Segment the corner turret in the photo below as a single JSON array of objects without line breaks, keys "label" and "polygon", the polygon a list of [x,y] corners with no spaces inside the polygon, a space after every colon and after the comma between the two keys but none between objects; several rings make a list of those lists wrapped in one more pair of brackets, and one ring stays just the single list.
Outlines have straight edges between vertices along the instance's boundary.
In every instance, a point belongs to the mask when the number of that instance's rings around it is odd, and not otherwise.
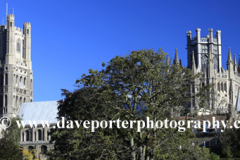
[{"label": "corner turret", "polygon": [[227,62],[227,66],[229,77],[229,78],[233,78],[233,72],[234,74],[233,66],[233,62],[231,53],[231,49],[229,46],[228,58]]},{"label": "corner turret", "polygon": [[234,71],[237,72],[237,67],[236,54],[234,54]]},{"label": "corner turret", "polygon": [[232,64],[233,63],[232,58],[231,52],[231,48],[229,46],[228,58],[227,65]]},{"label": "corner turret", "polygon": [[167,54],[166,65],[169,66],[170,66],[169,56]]},{"label": "corner turret", "polygon": [[174,64],[179,65],[179,61],[177,49],[175,51],[175,57]]},{"label": "corner turret", "polygon": [[24,36],[24,44],[23,42],[24,48],[24,54],[23,56],[25,60],[28,65],[32,66],[31,63],[31,23],[27,22],[25,22],[23,26]]},{"label": "corner turret", "polygon": [[197,40],[198,44],[200,42],[201,34],[201,29],[199,28],[196,29]]},{"label": "corner turret", "polygon": [[209,35],[209,43],[212,43],[213,41],[213,29],[211,28],[208,29]]},{"label": "corner turret", "polygon": [[13,28],[15,25],[15,19],[13,14],[8,14],[7,17],[7,29],[13,29]]}]

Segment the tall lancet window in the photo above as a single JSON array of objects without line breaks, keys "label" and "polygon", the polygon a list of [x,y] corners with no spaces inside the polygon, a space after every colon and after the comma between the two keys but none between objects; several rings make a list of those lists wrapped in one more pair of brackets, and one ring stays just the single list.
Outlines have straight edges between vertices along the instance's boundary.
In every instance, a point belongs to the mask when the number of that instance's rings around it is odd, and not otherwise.
[{"label": "tall lancet window", "polygon": [[8,104],[6,103],[8,103],[7,99],[7,95],[5,95],[5,108]]},{"label": "tall lancet window", "polygon": [[225,81],[224,86],[224,91],[227,92],[227,86]]},{"label": "tall lancet window", "polygon": [[19,38],[17,41],[17,52],[21,52],[21,40]]},{"label": "tall lancet window", "polygon": [[220,85],[219,81],[217,85],[218,91],[220,91]]},{"label": "tall lancet window", "polygon": [[224,89],[223,91],[224,87],[223,89],[223,83],[221,83],[221,90],[223,93]]}]

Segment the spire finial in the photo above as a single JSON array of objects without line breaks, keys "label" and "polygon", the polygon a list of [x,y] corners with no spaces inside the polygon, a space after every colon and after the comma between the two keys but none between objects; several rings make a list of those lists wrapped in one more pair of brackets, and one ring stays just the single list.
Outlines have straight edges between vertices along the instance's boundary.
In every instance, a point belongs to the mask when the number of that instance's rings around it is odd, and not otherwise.
[{"label": "spire finial", "polygon": [[169,66],[170,66],[169,57],[167,54],[166,65]]},{"label": "spire finial", "polygon": [[176,47],[175,54],[175,64],[179,64],[178,54],[177,49]]},{"label": "spire finial", "polygon": [[237,66],[236,55],[235,53],[234,56],[234,65]]},{"label": "spire finial", "polygon": [[231,53],[231,48],[229,46],[228,59],[227,64],[233,63]]}]

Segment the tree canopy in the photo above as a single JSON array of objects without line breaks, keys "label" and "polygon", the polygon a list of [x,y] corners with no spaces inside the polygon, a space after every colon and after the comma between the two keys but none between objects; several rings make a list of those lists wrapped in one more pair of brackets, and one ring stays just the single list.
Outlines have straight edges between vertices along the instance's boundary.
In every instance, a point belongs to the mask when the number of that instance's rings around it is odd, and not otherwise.
[{"label": "tree canopy", "polygon": [[219,141],[219,145],[221,148],[222,157],[231,158],[239,158],[240,156],[240,129],[236,129],[235,128],[231,129],[227,129],[223,132],[219,133],[218,137]]},{"label": "tree canopy", "polygon": [[[190,94],[190,86],[199,75],[193,75],[189,69],[178,64],[171,64],[166,56],[168,54],[159,49],[158,53],[150,49],[134,51],[125,56],[117,56],[109,61],[108,64],[102,63],[103,70],[99,71],[90,69],[88,75],[83,74],[81,78],[76,81],[77,90],[73,92],[66,90],[62,90],[64,99],[59,102],[59,107],[58,118],[64,117],[68,120],[86,120],[111,121],[115,120],[140,121],[146,122],[148,117],[154,121],[167,119],[171,120],[173,115],[185,113],[186,106],[192,98],[197,98],[200,103],[206,101],[205,93],[211,86],[206,86],[195,94]],[[145,127],[139,133],[135,123],[133,128],[127,127],[127,128],[120,127],[113,123],[111,127],[99,128],[92,132],[92,127],[86,128],[76,126],[72,129],[57,128],[52,134],[52,139],[55,149],[48,153],[51,158],[56,159],[123,159],[142,160],[165,159],[208,159],[209,155],[208,149],[199,147],[195,144],[195,135],[189,128],[184,132],[179,132],[179,128],[158,128],[155,126],[149,129]]]},{"label": "tree canopy", "polygon": [[17,117],[11,119],[11,126],[6,129],[2,131],[3,138],[1,139],[0,140],[0,159],[10,160],[17,159],[22,159],[22,152],[20,148],[20,134],[21,128],[18,127],[16,121],[17,120],[21,120]]}]

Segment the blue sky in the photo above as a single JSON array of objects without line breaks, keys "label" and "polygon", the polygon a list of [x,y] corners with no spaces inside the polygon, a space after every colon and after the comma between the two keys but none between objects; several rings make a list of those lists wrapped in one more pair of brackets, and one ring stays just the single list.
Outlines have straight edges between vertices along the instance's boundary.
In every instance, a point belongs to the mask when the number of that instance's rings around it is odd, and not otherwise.
[{"label": "blue sky", "polygon": [[117,55],[124,55],[133,50],[146,49],[152,49],[157,51],[160,47],[173,58],[175,50],[178,47],[179,57],[185,67],[187,65],[186,36],[188,29],[192,31],[194,37],[196,28],[201,28],[201,35],[204,36],[208,35],[208,28],[213,28],[214,35],[217,29],[222,31],[222,62],[225,69],[229,45],[233,54],[240,54],[240,48],[239,40],[240,34],[240,1],[235,1],[217,0],[213,1],[199,0],[134,0],[74,0],[43,0],[39,1],[31,0],[17,1],[9,0],[11,1],[0,0],[0,12],[1,24],[3,17],[5,24],[6,16],[6,3],[8,3],[9,13],[11,8],[14,8],[15,20],[15,25],[22,28],[24,22],[31,22],[32,26],[32,47],[33,79],[33,101],[42,101],[57,100],[61,99],[61,89],[65,89],[74,90],[74,84],[76,79],[80,78],[83,73],[88,73],[88,69],[102,69],[101,65],[102,61],[107,62]]}]

